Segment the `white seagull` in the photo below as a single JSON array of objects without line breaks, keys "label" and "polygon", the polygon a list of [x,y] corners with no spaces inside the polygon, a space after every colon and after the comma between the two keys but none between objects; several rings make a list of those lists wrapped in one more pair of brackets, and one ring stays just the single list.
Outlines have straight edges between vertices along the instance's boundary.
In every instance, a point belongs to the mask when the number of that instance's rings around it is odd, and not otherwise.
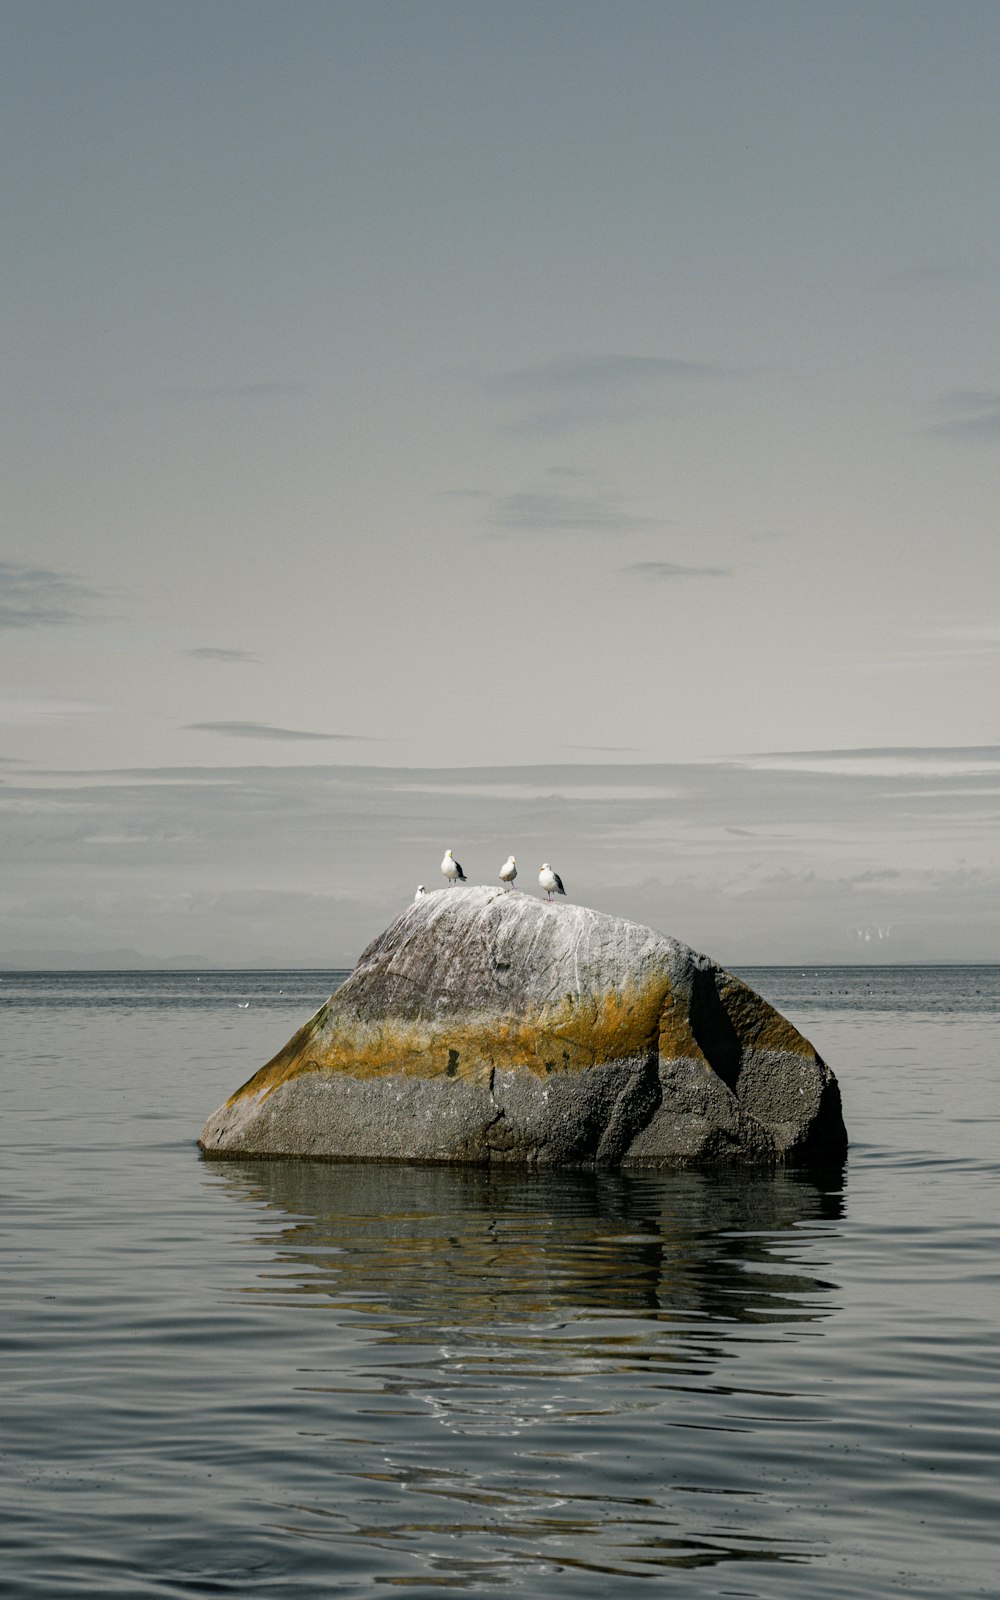
[{"label": "white seagull", "polygon": [[452,850],[448,848],[442,860],[440,870],[449,882],[450,887],[458,881],[463,882],[467,881],[461,866],[454,858]]},{"label": "white seagull", "polygon": [[416,902],[427,896],[428,892],[425,886],[422,884],[417,887],[414,897],[414,901]]},{"label": "white seagull", "polygon": [[512,887],[517,875],[516,859],[512,853],[499,871],[500,882]]},{"label": "white seagull", "polygon": [[539,872],[539,885],[546,893],[547,898],[550,903],[554,894],[565,895],[566,892],[560,877],[551,867],[549,863],[543,863]]}]

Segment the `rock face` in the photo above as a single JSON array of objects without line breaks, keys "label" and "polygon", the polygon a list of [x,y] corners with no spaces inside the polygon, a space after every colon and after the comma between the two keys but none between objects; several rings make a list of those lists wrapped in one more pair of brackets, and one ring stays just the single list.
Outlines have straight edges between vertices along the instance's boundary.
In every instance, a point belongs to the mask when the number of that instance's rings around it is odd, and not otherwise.
[{"label": "rock face", "polygon": [[413,902],[364,952],[350,978],[281,1051],[208,1119],[198,1143],[212,1154],[358,1159],[642,1166],[727,1163],[829,1165],[842,1161],[847,1145],[837,1081],[807,1041],[759,996],[708,958],[647,928],[567,903],[551,904],[513,890],[448,888]]}]

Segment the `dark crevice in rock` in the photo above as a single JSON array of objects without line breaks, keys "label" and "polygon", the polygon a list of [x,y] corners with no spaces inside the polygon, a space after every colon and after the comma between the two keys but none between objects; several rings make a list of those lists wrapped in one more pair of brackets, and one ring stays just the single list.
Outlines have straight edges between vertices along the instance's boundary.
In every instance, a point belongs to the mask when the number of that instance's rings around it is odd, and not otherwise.
[{"label": "dark crevice in rock", "polygon": [[[517,1143],[517,1135],[507,1122],[505,1109],[501,1108],[496,1115],[482,1130],[488,1157],[508,1155]],[[519,1153],[525,1158],[530,1159],[529,1153],[523,1150]]]},{"label": "dark crevice in rock", "polygon": [[734,1026],[721,1002],[716,985],[714,969],[695,969],[692,978],[690,1009],[690,1027],[695,1040],[712,1069],[732,1091],[736,1091],[742,1064],[742,1048]]},{"label": "dark crevice in rock", "polygon": [[644,1062],[637,1065],[627,1080],[615,1102],[596,1152],[597,1159],[603,1162],[616,1163],[620,1160],[637,1134],[648,1125],[663,1100],[659,1069],[658,1052],[653,1050]]}]

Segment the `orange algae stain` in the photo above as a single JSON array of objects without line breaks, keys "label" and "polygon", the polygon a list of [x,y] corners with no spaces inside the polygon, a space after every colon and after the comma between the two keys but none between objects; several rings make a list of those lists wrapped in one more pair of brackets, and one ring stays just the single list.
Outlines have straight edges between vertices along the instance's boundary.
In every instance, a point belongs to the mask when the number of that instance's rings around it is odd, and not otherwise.
[{"label": "orange algae stain", "polygon": [[687,1000],[670,992],[666,997],[659,1023],[659,1052],[662,1059],[691,1059],[702,1063],[709,1070],[709,1064],[692,1031]]},{"label": "orange algae stain", "polygon": [[229,1097],[226,1105],[231,1107],[245,1097],[266,1090],[270,1091],[302,1069],[300,1062],[314,1036],[319,1018],[314,1017],[300,1029],[277,1054]]},{"label": "orange algae stain", "polygon": [[530,1016],[468,1015],[432,1022],[337,1023],[336,1015],[318,1014],[297,1033],[282,1050],[231,1097],[229,1104],[262,1092],[268,1095],[281,1085],[307,1073],[345,1073],[362,1080],[401,1074],[427,1079],[441,1076],[486,1085],[494,1069],[524,1068],[541,1077],[554,1072],[573,1072],[655,1050],[667,980],[663,978],[640,989],[613,990],[596,997],[569,997]]},{"label": "orange algae stain", "polygon": [[667,985],[662,977],[640,988],[610,989],[597,996],[568,999],[557,1008],[543,1010],[538,1024],[581,1058],[578,1065],[589,1066],[646,1052],[655,1046]]}]

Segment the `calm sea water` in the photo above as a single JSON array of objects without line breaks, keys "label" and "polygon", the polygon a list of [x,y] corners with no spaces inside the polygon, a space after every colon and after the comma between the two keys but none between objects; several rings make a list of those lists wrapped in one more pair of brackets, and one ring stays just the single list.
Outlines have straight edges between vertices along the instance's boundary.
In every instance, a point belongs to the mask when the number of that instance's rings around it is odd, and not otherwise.
[{"label": "calm sea water", "polygon": [[528,1596],[674,1593],[702,1597],[995,1596],[1000,1586],[1000,1185],[1000,968],[757,969],[743,975],[805,1031],[839,1075],[852,1145],[846,1170],[823,1176],[561,1175],[495,1171],[204,1161],[193,1144],[205,1116],[277,1048],[337,984],[335,973],[0,974],[4,1146],[0,1296],[0,1595],[299,1596],[513,1592]]}]

